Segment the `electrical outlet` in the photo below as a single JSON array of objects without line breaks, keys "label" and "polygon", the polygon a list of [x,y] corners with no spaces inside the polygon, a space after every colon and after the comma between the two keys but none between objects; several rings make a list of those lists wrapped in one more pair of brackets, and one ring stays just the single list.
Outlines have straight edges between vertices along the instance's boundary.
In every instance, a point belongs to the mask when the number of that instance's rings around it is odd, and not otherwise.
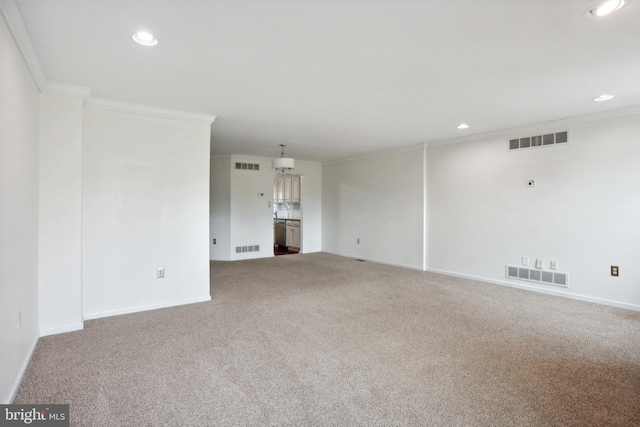
[{"label": "electrical outlet", "polygon": [[360,240],[361,239],[357,238],[357,244],[360,244]]},{"label": "electrical outlet", "polygon": [[617,266],[611,266],[611,276],[619,277],[619,267]]},{"label": "electrical outlet", "polygon": [[23,312],[19,311],[17,313],[17,329],[21,329],[22,323],[22,313]]},{"label": "electrical outlet", "polygon": [[558,265],[557,261],[552,261],[554,260],[550,261],[550,269],[553,270],[557,270],[558,266]]},{"label": "electrical outlet", "polygon": [[165,274],[164,267],[159,267],[157,270],[157,278],[164,278],[165,276]]},{"label": "electrical outlet", "polygon": [[536,259],[536,265],[535,263],[536,268],[541,269],[545,268],[544,267],[544,260],[540,259]]},{"label": "electrical outlet", "polygon": [[213,242],[214,245],[217,244],[217,239],[214,238],[212,242]]},{"label": "electrical outlet", "polygon": [[522,259],[522,265],[527,266],[529,266],[529,257],[527,256],[523,256]]}]

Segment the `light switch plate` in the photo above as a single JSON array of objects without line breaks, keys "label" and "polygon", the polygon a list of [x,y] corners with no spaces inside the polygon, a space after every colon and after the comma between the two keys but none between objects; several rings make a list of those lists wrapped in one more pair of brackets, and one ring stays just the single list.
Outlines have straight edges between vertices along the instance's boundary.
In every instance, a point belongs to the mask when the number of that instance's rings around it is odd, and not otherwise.
[{"label": "light switch plate", "polygon": [[545,268],[544,267],[544,260],[540,259],[537,259],[536,262],[536,268],[541,269]]},{"label": "light switch plate", "polygon": [[529,266],[529,257],[527,256],[523,256],[522,259],[522,265],[527,266]]}]

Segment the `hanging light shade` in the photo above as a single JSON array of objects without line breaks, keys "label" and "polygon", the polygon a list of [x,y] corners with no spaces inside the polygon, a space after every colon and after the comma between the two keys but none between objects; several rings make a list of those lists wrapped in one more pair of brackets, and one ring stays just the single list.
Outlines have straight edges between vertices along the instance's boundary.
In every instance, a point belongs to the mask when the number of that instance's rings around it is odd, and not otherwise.
[{"label": "hanging light shade", "polygon": [[291,173],[291,171],[295,166],[295,160],[292,158],[284,158],[284,149],[286,146],[286,144],[280,144],[282,150],[281,157],[276,159],[272,159],[272,168],[279,174],[287,174]]},{"label": "hanging light shade", "polygon": [[272,167],[275,169],[279,169],[283,168],[292,169],[295,167],[295,160],[291,158],[279,158],[272,160]]}]

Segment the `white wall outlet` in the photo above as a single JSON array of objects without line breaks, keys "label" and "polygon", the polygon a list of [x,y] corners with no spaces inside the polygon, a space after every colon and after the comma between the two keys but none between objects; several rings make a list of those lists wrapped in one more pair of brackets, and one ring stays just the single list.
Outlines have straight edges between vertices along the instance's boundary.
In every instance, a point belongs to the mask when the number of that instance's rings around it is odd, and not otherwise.
[{"label": "white wall outlet", "polygon": [[267,201],[267,207],[271,207],[271,201]]},{"label": "white wall outlet", "polygon": [[164,267],[159,267],[157,270],[157,278],[164,278],[165,276],[165,274]]},{"label": "white wall outlet", "polygon": [[551,260],[550,263],[550,269],[553,270],[557,270],[558,266],[558,265],[557,261],[555,261]]},{"label": "white wall outlet", "polygon": [[522,259],[522,265],[527,266],[529,266],[529,257],[527,256],[523,256]]},{"label": "white wall outlet", "polygon": [[22,314],[21,310],[17,312],[17,329],[21,329],[22,323]]},{"label": "white wall outlet", "polygon": [[535,263],[536,268],[541,269],[545,268],[544,267],[544,260],[540,259],[536,259],[536,265]]}]

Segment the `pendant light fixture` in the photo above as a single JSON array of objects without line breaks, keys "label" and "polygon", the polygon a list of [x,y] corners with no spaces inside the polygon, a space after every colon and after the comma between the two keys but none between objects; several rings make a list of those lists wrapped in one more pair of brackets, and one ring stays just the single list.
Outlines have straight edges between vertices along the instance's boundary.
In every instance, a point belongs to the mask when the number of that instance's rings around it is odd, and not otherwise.
[{"label": "pendant light fixture", "polygon": [[292,169],[294,169],[295,161],[293,158],[284,158],[286,144],[280,144],[282,150],[280,158],[274,159],[272,161],[272,167],[276,172],[278,174],[290,174]]}]

